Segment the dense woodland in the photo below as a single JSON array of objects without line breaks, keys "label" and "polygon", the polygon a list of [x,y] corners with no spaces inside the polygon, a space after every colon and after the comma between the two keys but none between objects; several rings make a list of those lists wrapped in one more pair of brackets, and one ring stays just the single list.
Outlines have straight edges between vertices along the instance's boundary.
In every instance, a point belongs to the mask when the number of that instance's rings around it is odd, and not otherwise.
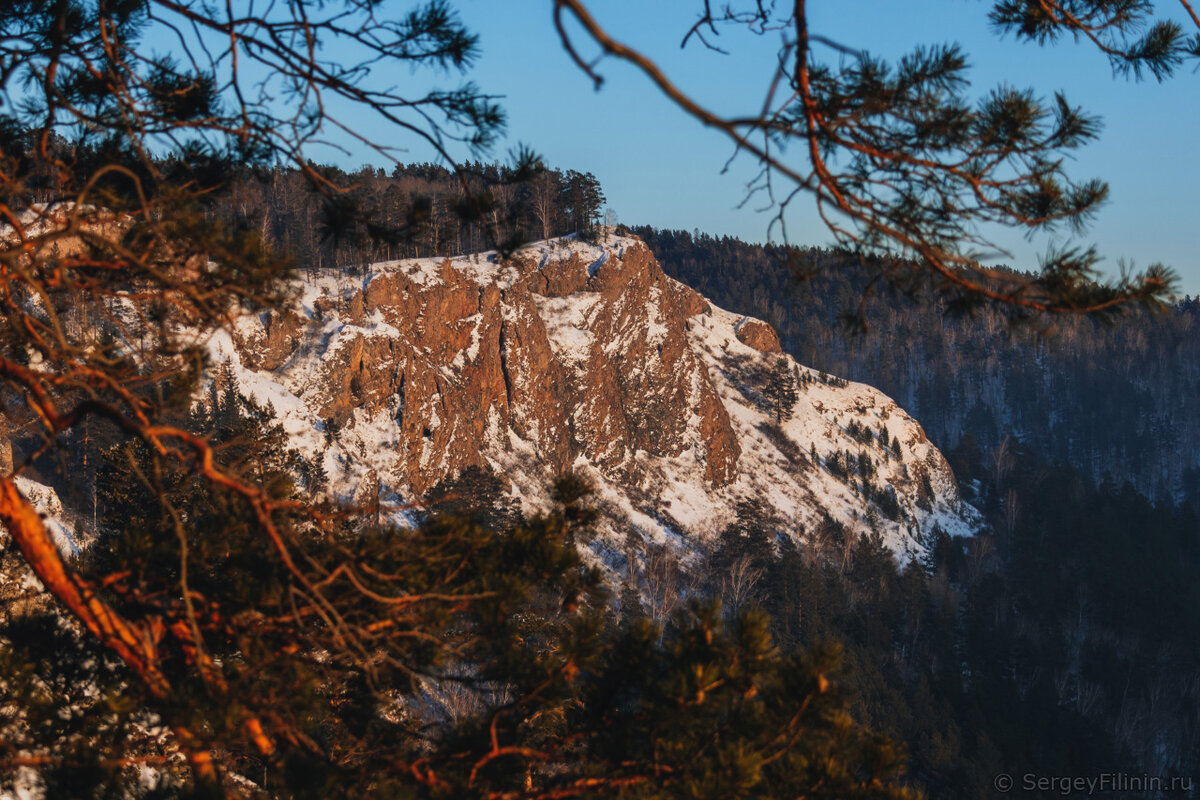
[{"label": "dense woodland", "polygon": [[[927,562],[900,567],[875,541],[849,542],[835,524],[819,536],[831,553],[800,552],[777,533],[792,526],[749,507],[711,555],[706,578],[668,574],[677,568],[654,552],[620,594],[624,616],[645,614],[666,626],[689,593],[720,597],[729,611],[760,605],[771,614],[775,639],[792,652],[833,640],[845,647],[848,689],[860,716],[907,744],[915,783],[934,795],[990,796],[995,773],[1086,774],[1115,770],[1158,775],[1191,775],[1200,769],[1200,591],[1191,579],[1200,564],[1200,417],[1184,399],[1200,396],[1200,360],[1193,334],[1200,303],[1185,299],[1163,316],[1141,313],[1119,320],[1066,317],[1013,320],[1000,308],[959,314],[919,287],[911,298],[882,287],[865,304],[866,332],[853,328],[869,273],[847,254],[816,249],[783,251],[712,236],[637,228],[667,270],[723,307],[763,318],[775,327],[786,350],[807,366],[880,387],[913,413],[948,456],[968,498],[986,513],[992,532],[970,542],[938,541]],[[335,176],[354,185],[345,202],[407,235],[398,240],[360,222],[349,232],[338,229],[337,205],[309,191],[294,171],[245,176],[214,212],[237,224],[259,224],[267,239],[300,255],[299,263],[355,269],[371,260],[483,250],[508,235],[531,240],[588,227],[598,220],[604,193],[592,175],[548,170],[530,180],[492,165],[469,168],[497,203],[474,223],[453,209],[462,196],[457,177],[436,167],[419,165]],[[454,490],[488,509],[495,485]]]},{"label": "dense woodland", "polygon": [[[991,533],[970,542],[938,541],[928,562],[899,568],[877,542],[845,542],[834,524],[820,535],[839,556],[798,551],[775,534],[790,527],[748,508],[711,556],[708,580],[669,574],[675,567],[651,557],[621,594],[625,614],[647,614],[669,626],[671,609],[691,590],[721,598],[730,609],[759,604],[771,613],[777,641],[798,652],[825,640],[842,642],[849,666],[848,685],[862,716],[908,745],[915,782],[934,795],[990,796],[992,776],[1001,771],[1086,775],[1119,768],[1134,773],[1191,775],[1200,767],[1200,594],[1190,579],[1200,564],[1200,416],[1180,399],[1200,396],[1200,360],[1192,334],[1200,304],[1188,298],[1163,315],[1138,314],[1119,320],[1066,317],[1014,320],[1000,308],[959,314],[919,287],[911,299],[886,286],[866,301],[864,333],[845,322],[859,312],[868,273],[847,254],[816,249],[783,251],[705,235],[637,228],[668,271],[724,307],[761,317],[777,328],[784,348],[803,364],[882,388],[914,414],[949,457],[966,494],[989,518]],[[256,202],[218,210],[234,219],[273,220],[276,241],[348,269],[371,259],[456,252],[485,247],[497,231],[447,212],[448,231],[421,222],[421,210],[454,203],[456,180],[438,168],[415,166],[354,174],[353,202],[364,208],[391,208],[389,223],[417,216],[416,235],[395,251],[366,229],[339,241],[325,202],[284,202],[261,177],[240,183],[234,196],[261,194]],[[501,190],[490,220],[527,239],[559,234],[598,219],[604,193],[591,175],[553,171]],[[510,176],[497,166],[474,166],[473,173],[501,183]],[[297,175],[271,175],[295,194],[304,197]],[[475,484],[457,496],[487,497],[490,491]]]},{"label": "dense woodland", "polygon": [[[514,164],[467,162],[452,169],[433,163],[401,164],[389,170],[368,166],[349,172],[332,165],[307,164],[305,169],[277,165],[223,166],[221,174],[212,176],[221,187],[204,197],[205,221],[233,233],[252,234],[278,256],[287,256],[294,267],[360,269],[376,261],[480,252],[579,231],[589,233],[609,214],[601,185],[592,173],[547,168],[527,153],[521,153]],[[26,203],[54,204],[70,194],[55,171],[31,164],[24,185]],[[92,169],[114,155],[101,148],[85,147],[51,136],[51,153],[81,169]],[[178,167],[169,159],[155,159],[153,171],[128,156],[121,166],[147,184],[167,183]],[[21,141],[23,133],[3,130],[0,119],[0,136]],[[116,181],[111,191],[128,192],[131,188]]]},{"label": "dense woodland", "polygon": [[787,523],[749,513],[742,528],[729,531],[712,560],[716,575],[747,555],[756,567],[753,595],[769,609],[785,642],[830,636],[845,643],[863,713],[909,744],[913,770],[933,796],[992,796],[991,776],[1000,771],[1079,775],[1124,768],[1132,773],[1194,775],[1200,767],[1200,591],[1194,579],[1200,563],[1200,494],[1196,480],[1200,449],[1200,416],[1194,402],[1200,382],[1200,354],[1194,333],[1200,302],[1187,298],[1163,315],[1140,314],[1107,322],[1069,316],[1015,323],[993,307],[966,316],[950,312],[930,293],[910,302],[892,290],[867,301],[866,332],[846,323],[859,313],[867,274],[846,254],[817,250],[785,252],[702,234],[637,228],[667,270],[723,307],[767,319],[778,330],[784,348],[802,363],[877,386],[911,410],[948,457],[967,499],[986,514],[991,531],[968,542],[938,541],[926,563],[897,569],[892,559],[864,540],[842,564],[794,552],[772,534]]},{"label": "dense woodland", "polygon": [[711,577],[704,586],[731,607],[758,604],[770,612],[777,639],[786,646],[802,648],[826,640],[842,643],[855,713],[907,745],[914,781],[932,797],[994,797],[993,778],[996,774],[1093,775],[1120,770],[1135,774],[1192,776],[1198,768],[1200,592],[1193,578],[1200,562],[1197,518],[1191,509],[1156,505],[1128,486],[1095,485],[1070,468],[1046,466],[1018,447],[1000,480],[978,451],[955,453],[959,473],[980,487],[968,498],[988,514],[993,532],[965,542],[939,537],[926,560],[898,567],[890,552],[869,537],[847,543],[842,528],[829,522],[819,535],[836,557],[799,548],[777,533],[788,525],[746,508],[739,524],[726,530],[709,563]]},{"label": "dense woodland", "polygon": [[[688,602],[720,599],[731,632],[760,609],[769,613],[772,639],[788,659],[842,652],[838,683],[854,716],[905,746],[911,784],[931,796],[990,797],[996,773],[1196,775],[1200,768],[1200,590],[1192,579],[1200,565],[1200,489],[1194,456],[1200,431],[1185,401],[1200,378],[1189,335],[1199,304],[1186,300],[1165,317],[1135,317],[1110,326],[1089,320],[1055,319],[1048,335],[985,310],[972,317],[949,314],[930,296],[911,303],[893,294],[868,307],[868,333],[852,334],[839,320],[861,297],[861,274],[846,255],[815,250],[786,253],[707,235],[637,229],[668,270],[724,307],[764,318],[776,327],[786,350],[813,368],[877,385],[915,413],[950,459],[967,498],[986,514],[990,532],[969,541],[937,538],[926,560],[901,565],[871,536],[853,542],[835,522],[806,533],[810,547],[793,545],[794,525],[749,506],[714,545],[706,565],[686,572],[664,552],[645,552],[612,590],[610,625],[619,639],[661,629],[666,641],[684,642],[707,612]],[[452,173],[421,165],[349,175],[353,190],[330,201],[293,170],[246,172],[206,212],[221,224],[256,231],[303,267],[336,266],[354,272],[370,261],[486,249],[505,235],[531,239],[591,226],[599,215],[604,193],[590,174],[551,171],[510,184],[502,167],[472,166],[475,175],[512,193],[474,221],[452,208],[464,198]],[[37,462],[30,473],[54,485],[77,514],[80,536],[97,530],[99,538],[85,556],[103,573],[133,562],[141,572],[169,571],[179,554],[171,540],[151,547],[146,532],[158,525],[144,483],[129,478],[154,465],[103,427],[84,431],[66,452]],[[283,493],[318,491],[321,471],[289,451],[268,410],[245,404],[226,375],[187,421],[215,443],[260,444],[228,455],[256,461]],[[12,645],[10,664],[44,664],[26,676],[30,688],[64,673],[117,693],[122,673],[87,641],[55,627],[50,617],[15,615],[1,631]],[[152,751],[139,705],[66,724],[54,721],[57,701],[41,706],[29,696],[31,714],[68,741],[101,743],[101,752]],[[434,490],[434,511],[476,515],[487,529],[531,530],[550,523],[519,518],[493,478],[471,474]],[[240,555],[201,550],[197,586],[271,585],[252,546]],[[289,785],[311,782],[317,796],[354,789],[347,772],[294,762],[279,779]],[[85,774],[72,768],[44,772],[49,787],[124,786],[107,769]],[[389,728],[359,730],[353,697],[341,716],[312,721],[322,735],[387,736]],[[417,693],[429,714],[456,720],[479,700]],[[785,255],[806,267],[833,267],[802,283],[787,269]],[[206,525],[228,526],[219,504],[203,512]],[[582,691],[599,691],[618,674],[601,671]],[[238,590],[248,609],[277,600]],[[383,540],[369,539],[361,552],[376,557]],[[10,583],[8,605],[27,597]],[[546,610],[551,628],[564,622]],[[10,554],[5,571],[20,572]],[[262,768],[247,754],[246,769]],[[248,642],[230,641],[231,654]],[[539,184],[547,195],[538,211]]]}]

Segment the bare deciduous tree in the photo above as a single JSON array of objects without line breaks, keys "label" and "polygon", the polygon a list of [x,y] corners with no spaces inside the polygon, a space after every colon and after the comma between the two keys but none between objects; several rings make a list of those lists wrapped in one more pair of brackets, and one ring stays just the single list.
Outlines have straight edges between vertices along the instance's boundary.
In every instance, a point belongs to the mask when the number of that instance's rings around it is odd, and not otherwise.
[{"label": "bare deciduous tree", "polygon": [[548,172],[543,172],[532,181],[531,188],[532,210],[542,227],[542,238],[547,239],[551,238],[555,217],[558,212],[558,203],[561,189],[554,175]]}]

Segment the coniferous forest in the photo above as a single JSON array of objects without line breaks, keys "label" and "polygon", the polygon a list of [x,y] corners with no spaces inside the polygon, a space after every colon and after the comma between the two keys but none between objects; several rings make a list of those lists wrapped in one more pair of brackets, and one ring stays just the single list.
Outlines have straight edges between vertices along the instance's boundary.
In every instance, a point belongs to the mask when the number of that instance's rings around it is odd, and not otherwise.
[{"label": "coniferous forest", "polygon": [[1014,321],[997,309],[955,314],[930,293],[910,300],[896,293],[869,301],[860,327],[866,270],[855,270],[853,255],[818,249],[790,253],[697,233],[637,228],[670,273],[728,308],[769,320],[785,346],[802,363],[878,386],[908,405],[949,459],[966,497],[987,515],[990,531],[968,543],[940,541],[928,563],[899,571],[864,542],[851,566],[803,599],[793,586],[814,587],[814,578],[773,583],[778,567],[767,567],[771,525],[758,520],[731,534],[716,558],[751,551],[764,567],[760,595],[778,620],[800,618],[816,628],[837,621],[823,632],[847,642],[860,675],[855,686],[867,717],[894,730],[909,745],[912,764],[936,796],[970,784],[978,796],[991,796],[990,777],[1015,763],[1039,764],[1039,770],[1083,775],[1117,762],[1135,771],[1191,773],[1200,752],[1195,722],[1200,593],[1194,578],[1200,554],[1200,499],[1196,484],[1199,360],[1193,334],[1198,302],[1187,297],[1161,314],[1138,314],[1116,321],[1064,318]]},{"label": "coniferous forest", "polygon": [[[1075,152],[1100,136],[1100,119],[1065,99],[1003,85],[976,95],[960,45],[917,46],[894,64],[810,29],[805,3],[698,3],[682,41],[721,54],[715,37],[732,27],[778,50],[761,114],[722,116],[698,103],[576,0],[550,2],[558,49],[594,89],[619,60],[754,164],[749,196],[766,196],[778,224],[798,197],[833,215],[833,248],[755,245],[702,233],[619,226],[591,164],[551,167],[524,145],[503,165],[491,161],[507,131],[501,98],[468,79],[481,54],[479,36],[447,0],[420,0],[393,14],[374,0],[221,5],[193,0],[20,0],[0,6],[0,800],[301,798],[714,800],[795,797],[829,800],[1088,796],[1197,797],[1200,763],[1200,361],[1195,329],[1200,300],[1173,298],[1178,276],[1161,264],[1102,281],[1092,249],[1058,250],[1034,272],[975,263],[991,224],[1030,234],[1084,229],[1108,198],[1107,184],[1070,171]],[[1069,38],[1098,49],[1118,77],[1168,79],[1200,58],[1200,34],[1142,2],[995,0],[986,11],[992,31],[1038,46]],[[733,496],[704,534],[646,500],[670,471],[638,473],[662,427],[681,430],[660,462],[706,488],[674,497],[679,506]],[[803,502],[768,504],[735,494],[741,457],[761,485],[804,470]],[[470,467],[411,478],[455,431],[476,448]],[[331,143],[389,165],[350,170],[312,160]],[[588,416],[615,430],[591,462],[579,434]],[[1154,777],[1149,787],[1075,782],[1112,775]],[[395,155],[416,142],[437,162],[404,164]],[[454,405],[446,397],[470,390],[496,402]],[[293,392],[263,375],[294,366]],[[370,468],[373,447],[392,459],[388,475]],[[514,456],[488,462],[482,439]],[[479,425],[450,425],[454,407]],[[592,360],[605,380],[581,383]],[[611,474],[637,485],[619,495]]]},{"label": "coniferous forest", "polygon": [[[845,323],[863,296],[850,255],[812,249],[792,255],[817,270],[811,279],[798,280],[777,250],[701,235],[634,227],[672,274],[728,308],[769,320],[796,359],[826,372],[876,384],[909,405],[947,455],[966,499],[986,514],[988,531],[967,541],[943,537],[933,542],[927,558],[901,566],[877,539],[857,538],[831,520],[819,535],[825,550],[799,549],[782,533],[790,523],[750,505],[714,544],[702,569],[687,572],[667,558],[652,565],[679,596],[719,599],[727,615],[764,610],[772,639],[784,654],[837,651],[847,708],[856,717],[903,746],[908,762],[907,782],[931,796],[991,797],[997,773],[1096,774],[1107,771],[1187,776],[1198,767],[1197,701],[1200,630],[1200,589],[1191,578],[1200,564],[1200,536],[1192,416],[1172,412],[1184,387],[1194,385],[1187,333],[1196,307],[1187,299],[1162,316],[1141,315],[1116,324],[1057,318],[1048,330],[986,310],[972,316],[939,309],[936,298],[890,297],[867,306],[865,332]],[[435,236],[424,226],[394,251],[364,228],[334,236],[327,207],[296,172],[272,171],[243,178],[206,212],[225,226],[257,228],[306,267],[324,264],[355,274],[371,259],[451,253],[475,244],[471,226],[458,220]],[[73,461],[37,461],[32,473],[59,487],[65,503],[98,514],[98,530],[154,525],[139,514],[153,498],[130,476],[149,468],[149,454],[110,444],[113,434],[101,424],[74,451]],[[301,459],[272,425],[272,412],[237,396],[228,377],[212,383],[212,399],[188,424],[215,443],[255,441],[259,447],[240,456],[286,485],[318,491],[324,483],[320,468]],[[387,175],[356,173],[352,203],[400,218],[456,196],[448,173],[413,165]],[[543,520],[521,520],[494,480],[466,476],[431,493],[432,510],[477,515],[490,527],[545,525]],[[592,178],[570,171],[545,173],[557,190],[544,210],[551,235],[570,229],[578,202],[594,220],[604,194]],[[502,214],[529,235],[539,234],[531,187],[518,184]],[[629,596],[616,597],[625,624],[646,614],[683,636],[685,622]],[[147,553],[110,551],[102,540],[91,548],[110,570]],[[11,641],[40,641],[44,630],[10,629]],[[476,169],[497,180],[504,168],[487,165]],[[1082,401],[1104,385],[1104,403]],[[222,571],[255,568],[219,560]],[[75,769],[54,779],[74,786]],[[72,639],[52,647],[81,648],[86,643]],[[574,197],[582,181],[592,200]]]}]

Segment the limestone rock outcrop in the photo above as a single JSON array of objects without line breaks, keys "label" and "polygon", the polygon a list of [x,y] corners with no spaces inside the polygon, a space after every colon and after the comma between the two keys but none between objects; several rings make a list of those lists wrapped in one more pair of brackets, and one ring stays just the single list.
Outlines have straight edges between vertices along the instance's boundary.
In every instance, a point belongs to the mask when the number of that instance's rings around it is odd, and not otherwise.
[{"label": "limestone rock outcrop", "polygon": [[[869,387],[815,382],[815,374],[782,355],[778,338],[768,324],[715,309],[698,293],[666,276],[647,247],[634,237],[613,237],[598,245],[567,239],[533,245],[503,262],[493,254],[375,264],[364,278],[329,272],[302,282],[298,307],[241,319],[232,334],[213,339],[214,356],[230,362],[242,391],[272,405],[305,455],[322,460],[335,493],[361,502],[362,486],[403,501],[418,498],[438,483],[476,467],[497,475],[522,503],[537,505],[553,476],[571,468],[591,476],[606,512],[651,537],[712,534],[728,521],[739,502],[753,498],[802,535],[820,519],[830,517],[852,525],[882,525],[896,550],[916,551],[931,526],[968,528],[973,511],[960,505],[949,468],[915,423],[888,399]],[[873,496],[831,466],[844,450],[880,462],[873,473],[886,488]],[[906,443],[900,457],[850,434],[868,425]],[[799,400],[784,418],[767,399],[779,380],[794,382]],[[898,498],[884,516],[870,508],[881,492]]]},{"label": "limestone rock outcrop", "polygon": [[777,335],[774,329],[763,321],[747,317],[743,317],[735,326],[735,330],[738,340],[750,347],[762,353],[781,353],[782,349]]}]

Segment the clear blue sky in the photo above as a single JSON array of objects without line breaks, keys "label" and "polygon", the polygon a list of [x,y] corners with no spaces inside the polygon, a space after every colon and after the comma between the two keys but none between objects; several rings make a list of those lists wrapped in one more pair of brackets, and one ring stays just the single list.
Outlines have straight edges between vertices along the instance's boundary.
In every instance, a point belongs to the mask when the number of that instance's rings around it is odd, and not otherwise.
[{"label": "clear blue sky", "polygon": [[[1096,243],[1112,271],[1122,257],[1141,267],[1159,261],[1177,268],[1185,293],[1200,293],[1200,208],[1195,191],[1200,175],[1196,146],[1200,129],[1200,76],[1187,70],[1165,84],[1114,79],[1106,60],[1089,45],[1068,42],[1048,49],[997,38],[985,20],[990,3],[974,0],[821,0],[809,3],[812,29],[844,43],[891,58],[918,44],[958,42],[969,52],[974,89],[981,93],[1000,82],[1033,87],[1045,96],[1061,88],[1072,102],[1104,117],[1102,139],[1083,151],[1073,169],[1076,178],[1101,177],[1110,182],[1112,198],[1080,243]],[[519,141],[532,145],[552,165],[595,173],[622,222],[734,235],[753,242],[765,239],[770,215],[737,207],[755,170],[749,159],[736,160],[724,175],[721,170],[732,151],[726,140],[678,111],[635,69],[610,59],[599,64],[607,83],[598,93],[560,47],[552,25],[551,4],[542,0],[455,0],[463,19],[481,35],[483,56],[471,76],[483,89],[501,95],[509,117],[509,137],[496,154]],[[693,45],[681,52],[679,42],[700,7],[699,0],[596,0],[593,11],[614,36],[650,54],[675,81],[721,113],[751,112],[762,105],[779,39],[730,34],[721,38],[732,54],[724,56]],[[802,199],[788,225],[791,240],[803,244],[827,244],[831,238]],[[1019,267],[1032,267],[1049,242],[1000,233],[998,239],[1015,257],[1001,260]],[[425,160],[430,154],[413,149],[412,160]]]}]

